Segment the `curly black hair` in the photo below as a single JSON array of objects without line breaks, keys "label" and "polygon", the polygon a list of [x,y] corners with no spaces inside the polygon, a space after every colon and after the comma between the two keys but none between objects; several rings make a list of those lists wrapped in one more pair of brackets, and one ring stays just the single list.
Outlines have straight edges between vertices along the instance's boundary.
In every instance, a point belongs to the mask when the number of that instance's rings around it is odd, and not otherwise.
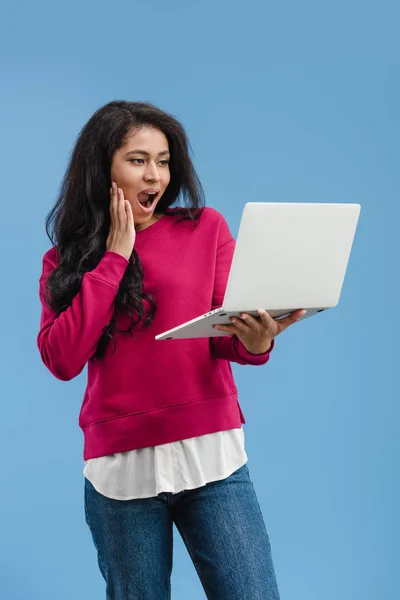
[{"label": "curly black hair", "polygon": [[[174,211],[178,214],[178,220],[191,220],[196,227],[205,204],[204,193],[190,157],[190,145],[183,126],[176,118],[149,103],[120,101],[112,101],[96,111],[79,133],[61,184],[57,201],[45,219],[46,232],[53,245],[57,247],[58,265],[47,279],[46,294],[48,304],[58,315],[70,306],[73,298],[79,291],[84,273],[93,270],[98,264],[106,250],[106,241],[111,224],[109,198],[109,190],[111,186],[111,164],[114,152],[123,146],[128,136],[143,126],[150,126],[163,132],[168,141],[170,153],[170,182],[157,206],[157,213],[164,214],[175,202],[179,202]],[[150,325],[157,307],[151,295],[143,293],[143,270],[138,254],[134,248],[116,296],[114,313],[98,342],[94,358],[102,358],[110,341],[116,344],[112,334],[116,327],[117,314],[127,314],[131,321],[130,329],[122,331],[132,334],[132,329],[143,318],[145,299],[150,307],[145,325]]]}]

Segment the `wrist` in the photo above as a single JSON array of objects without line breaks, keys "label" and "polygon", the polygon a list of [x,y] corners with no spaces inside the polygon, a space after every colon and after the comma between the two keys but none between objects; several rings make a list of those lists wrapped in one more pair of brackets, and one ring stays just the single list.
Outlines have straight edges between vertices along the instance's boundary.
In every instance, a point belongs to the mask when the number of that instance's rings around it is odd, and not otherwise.
[{"label": "wrist", "polygon": [[111,248],[110,248],[106,250],[106,251],[115,253],[124,258],[128,261],[130,260],[130,256],[128,256],[124,253],[123,253],[118,250]]},{"label": "wrist", "polygon": [[247,347],[243,342],[243,345],[248,353],[253,355],[256,356],[266,354],[273,350],[274,343],[274,339],[272,339],[261,346],[260,346],[252,348],[253,347]]}]

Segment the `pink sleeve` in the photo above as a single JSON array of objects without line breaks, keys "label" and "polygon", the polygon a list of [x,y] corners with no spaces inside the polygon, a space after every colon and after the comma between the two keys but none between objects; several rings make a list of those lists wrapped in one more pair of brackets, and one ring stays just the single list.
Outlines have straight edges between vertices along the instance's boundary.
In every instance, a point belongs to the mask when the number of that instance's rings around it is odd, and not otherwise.
[{"label": "pink sleeve", "polygon": [[[222,306],[226,287],[235,247],[235,241],[230,232],[227,224],[225,218],[221,223],[219,235],[219,244],[217,249],[215,275],[213,296],[212,309],[218,308]],[[274,341],[269,349],[265,354],[255,355],[249,353],[243,344],[234,334],[230,336],[218,337],[210,338],[211,349],[214,356],[223,359],[243,365],[252,365],[256,366],[265,364],[269,361],[270,353],[274,346]]]},{"label": "pink sleeve", "polygon": [[39,294],[42,307],[40,322],[40,330],[37,337],[37,343],[43,363],[56,378],[65,381],[71,380],[81,372],[89,359],[94,353],[103,329],[111,320],[114,310],[114,302],[121,281],[129,261],[118,253],[111,251],[106,251],[96,268],[84,274],[80,290],[74,297],[70,306],[58,316],[45,302],[45,283],[51,272],[57,266],[49,258],[47,252],[43,260],[43,270],[39,282]]}]

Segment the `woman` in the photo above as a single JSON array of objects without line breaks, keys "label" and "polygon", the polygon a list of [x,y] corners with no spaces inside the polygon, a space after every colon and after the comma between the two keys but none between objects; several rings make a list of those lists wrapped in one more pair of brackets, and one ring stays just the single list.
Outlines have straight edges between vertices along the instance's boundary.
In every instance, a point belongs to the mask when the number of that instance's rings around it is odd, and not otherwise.
[{"label": "woman", "polygon": [[[173,522],[178,529],[189,552],[208,598],[219,600],[275,600],[279,598],[267,533],[249,474],[242,427],[245,422],[238,401],[230,363],[262,365],[268,361],[276,336],[300,317],[302,310],[276,323],[263,309],[258,320],[247,314],[218,329],[228,335],[202,339],[155,341],[156,334],[222,305],[235,244],[224,217],[214,209],[204,207],[203,191],[190,159],[186,135],[178,120],[149,104],[113,101],[98,110],[80,132],[56,203],[46,220],[46,230],[54,246],[44,256],[40,287],[42,309],[38,345],[44,365],[61,381],[72,380],[88,365],[88,381],[78,421],[84,435],[85,515],[92,535],[109,600],[166,599],[171,597]],[[48,232],[53,222],[54,237]]]}]

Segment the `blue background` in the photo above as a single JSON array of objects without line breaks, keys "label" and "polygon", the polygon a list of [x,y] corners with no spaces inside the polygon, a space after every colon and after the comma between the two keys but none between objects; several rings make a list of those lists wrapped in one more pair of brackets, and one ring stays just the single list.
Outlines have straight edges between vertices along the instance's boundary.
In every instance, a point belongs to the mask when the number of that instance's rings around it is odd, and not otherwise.
[{"label": "blue background", "polygon": [[[399,561],[399,444],[398,327],[399,129],[399,3],[392,1],[311,1],[183,2],[74,2],[60,4],[47,2],[19,3],[4,10],[0,31],[1,80],[0,110],[2,183],[1,222],[1,345],[2,413],[0,423],[1,481],[0,512],[0,596],[9,600],[82,600],[104,597],[104,587],[83,512],[82,435],[76,423],[86,381],[86,371],[67,384],[57,380],[43,367],[36,345],[40,313],[38,286],[42,256],[50,246],[44,230],[44,219],[52,205],[78,131],[97,108],[113,99],[147,100],[176,115],[185,125],[193,147],[195,164],[205,188],[208,204],[223,213],[236,237],[243,205],[247,201],[359,202],[363,208],[339,307],[293,327],[279,338],[271,362],[263,368],[233,366],[246,419],[245,434],[249,465],[270,536],[282,600],[394,600],[400,598]],[[176,533],[172,598],[197,600],[206,597],[185,549]]]}]

